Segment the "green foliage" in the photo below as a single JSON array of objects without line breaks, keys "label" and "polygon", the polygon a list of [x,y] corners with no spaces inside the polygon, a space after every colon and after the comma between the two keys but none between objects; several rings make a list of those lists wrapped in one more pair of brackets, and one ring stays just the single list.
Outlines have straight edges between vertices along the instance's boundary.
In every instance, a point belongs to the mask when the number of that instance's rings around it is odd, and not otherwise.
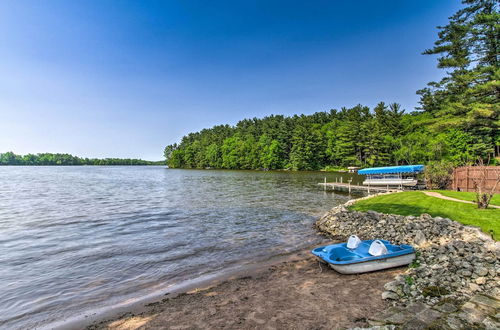
[{"label": "green foliage", "polygon": [[428,189],[447,189],[451,183],[453,175],[453,169],[454,167],[452,163],[448,161],[440,160],[442,161],[437,161],[431,162],[426,166],[424,175],[426,183]]},{"label": "green foliage", "polygon": [[444,159],[456,165],[468,164],[482,154],[483,144],[471,133],[452,128],[435,134],[427,128],[432,119],[427,113],[415,113],[405,114],[396,103],[388,106],[380,102],[373,111],[360,105],[339,111],[319,112],[314,114],[289,117],[275,116],[241,121],[235,127],[225,126],[218,126],[185,136],[180,143],[167,146],[164,153],[170,168],[208,168],[245,169],[270,169],[317,170],[327,168],[345,168],[349,166],[381,166],[405,164],[427,163]]},{"label": "green foliage", "polygon": [[318,170],[321,165],[321,161],[323,157],[323,151],[321,147],[322,135],[316,124],[311,126],[301,125],[297,126],[292,135],[292,149],[290,153],[289,163],[291,168],[294,170]]},{"label": "green foliage", "polygon": [[221,147],[214,143],[212,143],[207,147],[205,155],[205,161],[208,165],[208,167],[215,168],[220,168],[222,164],[221,161]]},{"label": "green foliage", "polygon": [[[407,285],[411,286],[415,283],[415,279],[411,276],[405,276],[405,280],[406,284],[409,284]],[[414,268],[416,268],[415,266]],[[411,268],[411,265],[410,266]]]},{"label": "green foliage", "polygon": [[[166,163],[162,161],[155,162],[138,159],[122,159],[116,158],[96,159],[82,158],[68,154],[38,153],[40,154],[28,154],[23,156],[14,154],[13,152],[8,152],[4,153],[0,153],[0,165],[76,165],[162,165]],[[165,154],[167,154],[167,150],[165,150]]]},{"label": "green foliage", "polygon": [[[404,114],[398,104],[387,105],[380,103],[372,114],[369,108],[359,105],[349,109],[344,108],[340,111],[333,110],[306,115],[288,117],[271,115],[262,119],[255,118],[242,120],[232,127],[226,125],[191,133],[184,137],[179,144],[168,145],[165,149],[165,157],[170,167],[191,168],[268,169],[318,170],[324,168],[344,168],[355,165],[364,166],[389,165],[399,161],[404,164],[407,160],[399,160],[395,155],[401,144],[401,139],[405,130],[410,130],[409,120],[403,120],[412,114]],[[417,161],[422,158],[414,157]]]},{"label": "green foliage", "polygon": [[345,167],[335,166],[331,166],[329,165],[321,169],[321,171],[323,171],[330,172],[328,171],[337,172],[346,172],[349,170]]},{"label": "green foliage", "polygon": [[[420,264],[419,257],[421,253],[418,250],[415,254],[416,256],[414,260],[410,263],[409,268],[416,268],[420,267]],[[409,276],[407,277],[409,277],[413,280],[414,279]],[[407,282],[410,286],[411,284]]]},{"label": "green foliage", "polygon": [[173,151],[177,148],[177,144],[172,144],[174,145],[169,145],[165,147],[164,152],[164,156],[167,162],[169,161],[169,160],[172,156]]},{"label": "green foliage", "polygon": [[234,169],[243,168],[242,164],[244,163],[244,158],[245,156],[243,147],[244,143],[238,136],[234,136],[224,140],[223,144],[221,148],[222,154],[222,168]]},{"label": "green foliage", "polygon": [[271,170],[278,169],[282,167],[280,156],[282,154],[281,149],[280,143],[276,140],[271,138],[265,134],[259,138],[258,147],[260,151],[260,164],[264,169]]},{"label": "green foliage", "polygon": [[[500,45],[498,38],[500,34],[500,17],[498,0],[463,0],[464,7],[451,17],[447,26],[439,27],[440,31],[434,48],[425,51],[424,54],[438,55],[438,67],[445,69],[447,74],[441,81],[428,83],[428,87],[416,92],[422,96],[420,102],[423,109],[431,115],[428,128],[433,132],[439,132],[443,130],[449,130],[464,133],[458,139],[459,150],[451,151],[454,155],[454,160],[463,162],[465,157],[469,162],[472,156],[478,156],[486,160],[498,156],[500,149],[497,144],[499,135],[499,95],[500,85],[499,81],[500,71],[499,63]],[[463,145],[464,141],[471,144],[470,149]]]}]

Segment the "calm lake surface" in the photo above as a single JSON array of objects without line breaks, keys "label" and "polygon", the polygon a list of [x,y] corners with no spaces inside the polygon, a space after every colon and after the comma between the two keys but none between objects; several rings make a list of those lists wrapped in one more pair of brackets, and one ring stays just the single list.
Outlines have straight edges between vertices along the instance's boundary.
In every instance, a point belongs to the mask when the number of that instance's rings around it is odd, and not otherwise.
[{"label": "calm lake surface", "polygon": [[[303,172],[274,172],[165,169],[159,166],[131,167],[79,167],[0,167],[0,328],[18,328],[49,327],[57,322],[152,293],[186,281],[222,273],[227,269],[312,246],[320,239],[312,227],[313,222],[327,210],[347,200],[349,196],[324,192],[317,184],[326,178],[335,182],[336,173]],[[343,173],[344,180],[351,175]],[[354,183],[359,179],[355,174]]]}]

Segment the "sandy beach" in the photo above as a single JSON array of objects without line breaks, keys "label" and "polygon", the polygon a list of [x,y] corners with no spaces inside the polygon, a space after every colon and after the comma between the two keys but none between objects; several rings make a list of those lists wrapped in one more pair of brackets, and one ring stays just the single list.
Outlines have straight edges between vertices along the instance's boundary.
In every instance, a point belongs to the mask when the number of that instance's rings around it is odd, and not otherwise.
[{"label": "sandy beach", "polygon": [[366,318],[376,314],[387,308],[387,303],[382,300],[383,285],[403,270],[402,268],[358,275],[342,275],[321,264],[307,250],[273,264],[263,265],[245,273],[184,292],[166,294],[163,299],[147,304],[139,309],[130,311],[122,315],[90,325],[88,329],[210,329],[218,328],[235,329],[340,329],[359,326],[367,326]]}]

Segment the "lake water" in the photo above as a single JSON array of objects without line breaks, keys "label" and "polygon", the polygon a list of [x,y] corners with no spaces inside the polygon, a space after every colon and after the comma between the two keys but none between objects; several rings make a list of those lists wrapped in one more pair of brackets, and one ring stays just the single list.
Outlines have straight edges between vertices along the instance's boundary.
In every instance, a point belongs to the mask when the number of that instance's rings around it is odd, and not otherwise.
[{"label": "lake water", "polygon": [[[96,309],[105,308],[176,285],[185,281],[192,280],[281,254],[303,249],[317,243],[319,238],[312,226],[315,220],[327,210],[347,200],[349,196],[325,192],[316,184],[326,177],[333,182],[338,174],[311,172],[274,172],[165,169],[161,167],[79,167],[0,167],[0,328],[19,328],[48,327],[69,317],[82,316]],[[344,180],[351,175],[344,173]]]}]

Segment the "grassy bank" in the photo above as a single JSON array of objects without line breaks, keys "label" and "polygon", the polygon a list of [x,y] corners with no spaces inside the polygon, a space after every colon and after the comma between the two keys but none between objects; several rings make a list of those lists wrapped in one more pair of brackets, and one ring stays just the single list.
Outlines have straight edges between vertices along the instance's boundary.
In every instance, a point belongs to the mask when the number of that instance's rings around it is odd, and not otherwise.
[{"label": "grassy bank", "polygon": [[[467,201],[471,201],[475,202],[476,196],[474,192],[462,192],[447,190],[431,190],[437,192],[445,196],[454,198]],[[495,194],[492,198],[490,204],[500,206],[500,194]]]},{"label": "grassy bank", "polygon": [[[500,240],[500,209],[493,209],[479,210],[475,205],[445,200],[425,195],[425,193],[415,191],[393,194],[383,195],[360,201],[353,205],[351,209],[362,211],[374,210],[378,212],[405,215],[412,215],[417,216],[423,213],[427,213],[433,216],[439,216],[449,218],[464,224],[476,226],[480,227],[484,232],[493,234],[494,240]],[[468,196],[462,195],[460,199],[467,200]],[[449,197],[459,198],[457,194]],[[497,195],[495,200],[499,200]],[[457,193],[460,194],[469,194],[467,193]]]}]

